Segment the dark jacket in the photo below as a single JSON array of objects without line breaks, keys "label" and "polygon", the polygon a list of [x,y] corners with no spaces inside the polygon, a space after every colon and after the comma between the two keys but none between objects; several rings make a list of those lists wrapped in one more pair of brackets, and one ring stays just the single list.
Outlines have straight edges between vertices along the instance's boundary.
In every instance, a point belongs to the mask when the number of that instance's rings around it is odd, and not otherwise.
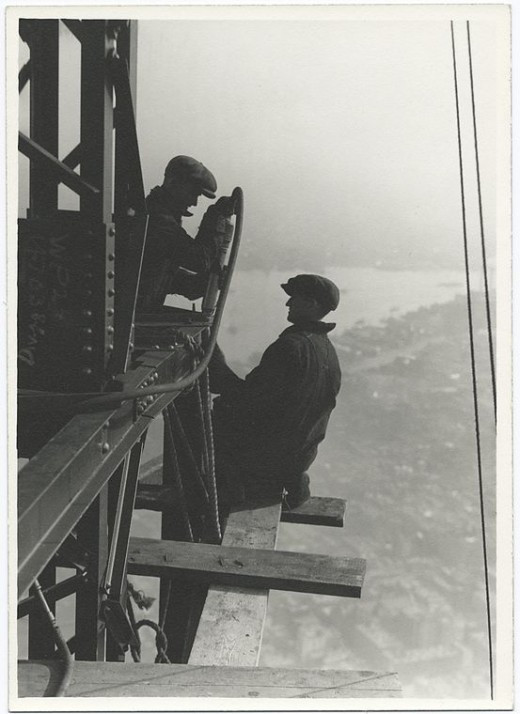
[{"label": "dark jacket", "polygon": [[138,310],[156,309],[163,305],[166,295],[171,294],[181,294],[193,300],[203,295],[207,281],[207,274],[216,256],[219,237],[217,230],[218,212],[214,205],[209,207],[201,223],[196,238],[192,238],[182,227],[180,217],[176,217],[172,214],[162,187],[158,186],[152,190],[147,198],[147,205],[149,220],[146,244],[143,260],[138,299]]},{"label": "dark jacket", "polygon": [[307,469],[316,457],[318,445],[324,439],[330,415],[335,405],[341,382],[341,373],[336,352],[326,334],[336,326],[320,322],[289,326],[265,352],[259,364],[243,381],[228,367],[221,353],[216,355],[210,366],[212,392],[222,395],[215,401],[214,416],[215,443],[218,463],[230,464],[247,480],[283,485]]}]

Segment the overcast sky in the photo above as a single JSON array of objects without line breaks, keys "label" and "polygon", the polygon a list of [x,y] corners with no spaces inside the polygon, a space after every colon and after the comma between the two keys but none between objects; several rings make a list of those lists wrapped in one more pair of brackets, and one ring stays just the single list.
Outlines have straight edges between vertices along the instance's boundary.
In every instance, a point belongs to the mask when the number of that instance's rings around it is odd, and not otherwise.
[{"label": "overcast sky", "polygon": [[[500,100],[507,95],[507,6],[436,6],[391,6],[366,9],[361,20],[359,6],[324,8],[256,8],[256,19],[249,19],[253,8],[227,8],[232,19],[220,20],[222,8],[206,8],[206,19],[158,19],[139,22],[137,121],[146,190],[161,182],[165,163],[176,154],[191,154],[207,165],[217,178],[220,193],[229,193],[238,184],[244,189],[246,204],[244,244],[286,245],[289,253],[304,249],[333,255],[335,264],[348,263],[348,247],[367,248],[375,263],[376,253],[398,248],[403,260],[434,252],[461,260],[461,203],[450,27],[450,17],[455,19],[469,236],[478,241],[478,222],[465,19],[471,19],[472,46],[484,216],[490,254],[495,236],[497,137],[508,133],[508,109]],[[62,97],[60,151],[63,155],[77,144],[79,128],[79,100],[73,85]],[[79,76],[79,45],[62,24],[61,65],[62,78]],[[27,89],[21,99],[21,124],[27,130]],[[208,202],[202,198],[200,210],[187,226],[193,233]],[[22,45],[20,62],[27,58],[27,49]],[[22,173],[27,171],[28,161],[21,157]]]},{"label": "overcast sky", "polygon": [[[266,243],[283,240],[292,249],[307,241],[335,247],[354,242],[403,246],[414,253],[435,245],[442,252],[460,255],[461,211],[452,57],[449,15],[441,19],[402,12],[394,6],[383,20],[358,20],[342,8],[330,8],[329,20],[271,19],[259,20],[141,22],[139,29],[138,124],[146,188],[160,182],[165,163],[173,154],[184,153],[198,157],[215,173],[221,191],[228,194],[238,183],[246,195],[246,239]],[[484,209],[490,241],[494,238],[497,111],[501,69],[497,62],[497,23],[497,16],[481,14],[471,22],[473,58]],[[469,224],[476,223],[477,213],[465,22],[457,20],[456,27]]]}]

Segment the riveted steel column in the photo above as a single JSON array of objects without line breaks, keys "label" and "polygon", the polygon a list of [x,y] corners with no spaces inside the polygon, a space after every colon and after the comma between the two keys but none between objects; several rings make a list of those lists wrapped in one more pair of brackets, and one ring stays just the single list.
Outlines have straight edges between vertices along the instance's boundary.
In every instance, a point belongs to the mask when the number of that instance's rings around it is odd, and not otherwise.
[{"label": "riveted steel column", "polygon": [[108,225],[112,218],[113,184],[112,152],[113,146],[113,92],[107,69],[107,56],[114,46],[108,32],[108,20],[82,20],[81,79],[81,178],[101,190],[99,196],[82,196],[80,202],[80,210],[83,215],[100,220]]},{"label": "riveted steel column", "polygon": [[[58,112],[58,68],[59,46],[59,20],[33,20],[29,43],[31,54],[30,103],[30,138],[57,158],[58,155],[58,133],[59,129]],[[31,161],[30,172],[30,191],[29,214],[31,218],[51,216],[57,210],[58,190],[57,180],[40,161]]]}]

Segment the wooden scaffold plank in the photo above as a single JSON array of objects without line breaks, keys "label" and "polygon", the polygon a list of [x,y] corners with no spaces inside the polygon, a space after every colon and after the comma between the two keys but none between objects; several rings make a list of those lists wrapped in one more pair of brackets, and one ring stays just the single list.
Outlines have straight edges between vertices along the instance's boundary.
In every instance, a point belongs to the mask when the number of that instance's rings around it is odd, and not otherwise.
[{"label": "wooden scaffold plank", "polygon": [[[71,697],[219,697],[272,698],[393,698],[402,696],[397,673],[343,670],[320,670],[247,667],[197,666],[178,664],[167,665],[75,662],[71,683],[65,696]],[[41,697],[46,689],[61,677],[62,664],[55,661],[19,662],[19,697]]]},{"label": "wooden scaffold plank", "polygon": [[[258,663],[260,648],[268,601],[268,590],[262,589],[229,588],[213,585],[209,589],[188,662],[191,664],[254,665]],[[244,508],[231,512],[224,533],[222,544],[228,546],[275,549],[281,507],[279,503],[253,508]]]},{"label": "wooden scaffold plank", "polygon": [[130,543],[128,562],[128,573],[137,575],[156,576],[181,575],[200,582],[243,587],[265,588],[350,597],[360,597],[366,566],[364,559],[293,552],[231,547],[140,538],[133,538]]}]

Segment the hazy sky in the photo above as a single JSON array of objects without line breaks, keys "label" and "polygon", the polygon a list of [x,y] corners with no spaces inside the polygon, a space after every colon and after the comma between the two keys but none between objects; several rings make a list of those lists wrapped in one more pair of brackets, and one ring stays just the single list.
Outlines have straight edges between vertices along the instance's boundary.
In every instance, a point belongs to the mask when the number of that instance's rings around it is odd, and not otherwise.
[{"label": "hazy sky", "polygon": [[[460,257],[461,216],[458,156],[450,28],[449,19],[407,19],[394,7],[386,20],[358,20],[335,7],[329,20],[262,20],[141,22],[139,29],[138,125],[146,187],[161,182],[165,162],[176,153],[194,154],[216,174],[220,191],[228,194],[237,183],[244,188],[247,206],[245,240],[285,242],[292,251],[309,242],[333,248],[336,260],[346,244],[404,246],[411,253],[434,249]],[[471,27],[484,210],[490,241],[494,238],[497,111],[497,25],[488,18],[472,22]],[[456,24],[465,161],[469,226],[477,216],[465,22],[459,20]]]},{"label": "hazy sky", "polygon": [[[461,206],[450,26],[450,17],[455,19],[470,238],[479,241],[465,20],[471,19],[473,62],[485,226],[491,253],[495,236],[497,133],[507,131],[507,107],[499,110],[509,67],[499,52],[507,37],[507,7],[462,6],[463,10],[389,6],[360,20],[359,8],[352,6],[311,9],[258,8],[257,19],[248,19],[251,8],[235,8],[230,19],[222,20],[217,7],[205,10],[210,19],[145,20],[139,23],[137,121],[146,190],[161,182],[165,164],[175,154],[190,154],[202,160],[216,175],[220,192],[229,193],[238,184],[245,190],[246,214],[243,251],[253,244],[286,246],[288,255],[310,250],[335,263],[348,263],[348,255],[366,251],[373,263],[396,248],[404,261],[437,252],[461,262]],[[70,78],[70,88],[62,97],[60,152],[64,154],[77,144],[79,128],[79,96],[73,82],[79,75],[79,45],[62,25],[61,66],[62,79]],[[194,233],[208,202],[202,198],[199,212],[186,227]],[[27,125],[27,89],[21,100],[22,127]],[[21,158],[22,172],[27,170],[28,160]],[[63,207],[75,207],[68,196]],[[21,61],[28,55],[22,44]]]}]

